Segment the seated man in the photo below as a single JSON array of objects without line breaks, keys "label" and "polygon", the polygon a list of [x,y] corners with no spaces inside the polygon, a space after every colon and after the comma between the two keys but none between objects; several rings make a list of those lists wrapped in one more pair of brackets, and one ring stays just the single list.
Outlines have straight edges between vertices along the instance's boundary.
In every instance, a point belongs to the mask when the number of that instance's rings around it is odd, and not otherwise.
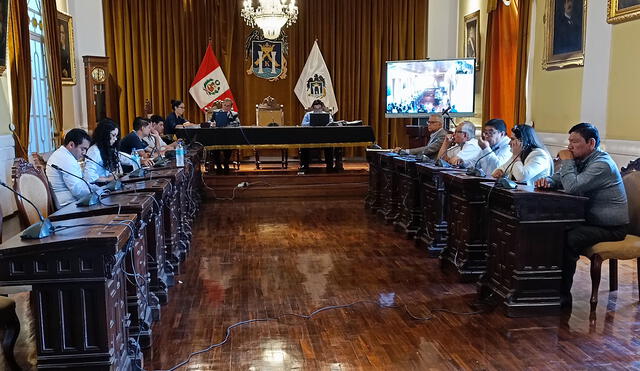
[{"label": "seated man", "polygon": [[[315,113],[329,113],[329,123],[333,123],[333,117],[326,109],[325,104],[320,100],[316,100],[312,103],[311,110],[304,115],[301,126],[311,126],[311,115]],[[326,167],[327,171],[334,171],[334,155],[335,149],[331,147],[323,148]],[[308,148],[302,148],[300,151],[300,166],[301,170],[305,170],[309,168],[311,154],[311,150]],[[341,156],[336,162],[336,170],[341,170],[342,165]]]},{"label": "seated man", "polygon": [[150,135],[150,126],[149,122],[141,117],[135,117],[133,125],[133,131],[123,138],[120,144],[120,152],[127,154],[132,154],[135,150],[141,158],[141,164],[145,166],[149,166],[153,165],[153,161],[148,158],[150,157],[145,150],[149,145],[142,139]]},{"label": "seated man", "polygon": [[464,121],[457,126],[453,135],[447,135],[439,151],[437,158],[442,160],[452,165],[466,168],[473,167],[478,156],[481,150],[475,137],[475,125],[468,121]]},{"label": "seated man", "polygon": [[[236,127],[240,126],[239,114],[232,110],[233,102],[230,98],[225,98],[222,104],[222,109],[213,111],[212,119],[215,123],[215,127]],[[228,149],[226,150],[214,150],[210,151],[211,155],[213,156],[216,167],[216,174],[228,174],[232,150]]]},{"label": "seated man", "polygon": [[491,119],[485,123],[482,132],[482,136],[478,140],[478,144],[481,150],[477,158],[474,162],[473,166],[483,170],[485,174],[490,175],[497,168],[506,162],[511,158],[512,154],[510,146],[510,139],[506,134],[506,123],[501,119]]},{"label": "seated man", "polygon": [[[83,175],[79,160],[81,160],[86,153],[90,145],[90,137],[83,129],[75,128],[68,132],[65,136],[63,144],[52,154],[48,160],[45,172],[50,184],[56,209],[58,209],[89,195],[91,192],[86,183],[81,179]],[[61,169],[78,176],[79,179],[54,168],[50,165],[55,165]],[[94,185],[90,185],[92,191],[96,191],[100,188]]]},{"label": "seated man", "polygon": [[[443,128],[443,124],[444,120],[442,114],[433,114],[429,116],[427,129],[430,135],[429,140],[426,146],[409,149],[404,150],[410,154],[415,155],[422,155],[426,156],[432,160],[435,160],[440,148],[445,139],[447,133]],[[397,148],[395,152],[399,152],[403,149]]]},{"label": "seated man", "polygon": [[165,151],[170,150],[174,150],[177,145],[178,141],[168,144],[163,140],[161,136],[163,132],[164,120],[161,116],[157,115],[152,115],[150,118],[150,131],[149,136],[143,137],[143,141],[147,144],[146,150],[152,153],[157,153],[164,154]]},{"label": "seated man", "polygon": [[597,128],[587,123],[581,123],[572,127],[569,132],[569,142],[568,149],[562,150],[558,153],[561,162],[559,170],[551,177],[540,178],[535,182],[536,187],[551,189],[562,189],[566,192],[571,194],[588,197],[586,216],[586,223],[571,229],[567,232],[563,263],[563,271],[562,304],[568,307],[571,303],[571,296],[570,292],[579,255],[586,249],[599,242],[623,240],[626,236],[629,219],[626,194],[621,175],[615,163],[609,155],[599,149],[600,140]]}]

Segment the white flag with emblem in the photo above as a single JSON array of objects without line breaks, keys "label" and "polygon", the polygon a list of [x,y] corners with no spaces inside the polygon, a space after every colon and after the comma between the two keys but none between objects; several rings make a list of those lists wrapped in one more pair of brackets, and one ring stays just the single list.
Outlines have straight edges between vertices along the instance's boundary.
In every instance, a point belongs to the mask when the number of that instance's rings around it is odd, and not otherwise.
[{"label": "white flag with emblem", "polygon": [[313,46],[302,72],[295,87],[294,91],[301,103],[306,108],[310,108],[314,100],[318,99],[322,100],[326,107],[332,108],[334,114],[338,111],[338,107],[332,83],[329,72],[316,41]]}]

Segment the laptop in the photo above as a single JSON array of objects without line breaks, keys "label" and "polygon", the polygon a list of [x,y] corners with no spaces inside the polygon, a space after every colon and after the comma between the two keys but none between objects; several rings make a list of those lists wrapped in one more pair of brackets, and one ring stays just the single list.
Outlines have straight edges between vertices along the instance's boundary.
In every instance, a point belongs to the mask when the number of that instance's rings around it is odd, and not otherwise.
[{"label": "laptop", "polygon": [[310,126],[326,126],[329,124],[330,118],[330,114],[328,113],[319,113],[311,112],[310,115]]},{"label": "laptop", "polygon": [[228,113],[223,111],[217,111],[214,116],[215,126],[218,127],[225,127],[229,125],[229,120]]}]

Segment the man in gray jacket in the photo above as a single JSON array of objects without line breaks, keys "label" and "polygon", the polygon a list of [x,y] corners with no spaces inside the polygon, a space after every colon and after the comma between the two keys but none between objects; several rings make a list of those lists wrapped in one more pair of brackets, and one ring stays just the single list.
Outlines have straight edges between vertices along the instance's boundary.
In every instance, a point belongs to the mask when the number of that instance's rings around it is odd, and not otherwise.
[{"label": "man in gray jacket", "polygon": [[[415,155],[424,155],[433,160],[435,160],[439,150],[444,140],[447,133],[443,128],[444,119],[441,114],[433,114],[429,116],[427,129],[431,135],[426,146],[403,150],[410,154]],[[403,149],[396,148],[396,153]]]},{"label": "man in gray jacket", "polygon": [[570,291],[579,256],[586,249],[599,242],[623,240],[626,236],[629,219],[626,194],[621,175],[615,163],[609,155],[599,149],[600,140],[597,128],[587,123],[581,123],[571,127],[570,132],[568,149],[562,150],[558,153],[561,163],[559,171],[551,177],[542,178],[535,182],[536,187],[552,189],[563,189],[568,193],[589,198],[586,211],[586,223],[578,226],[568,231],[564,254],[563,269],[563,304],[570,305],[571,301]]}]

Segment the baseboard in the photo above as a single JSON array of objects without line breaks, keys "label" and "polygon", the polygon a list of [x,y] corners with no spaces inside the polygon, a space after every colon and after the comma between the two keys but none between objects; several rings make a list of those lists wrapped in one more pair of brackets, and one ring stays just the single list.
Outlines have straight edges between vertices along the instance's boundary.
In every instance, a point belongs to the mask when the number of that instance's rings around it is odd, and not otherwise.
[{"label": "baseboard", "polygon": [[[640,158],[640,141],[630,141],[624,140],[604,139],[601,144],[602,149],[609,153],[618,166],[620,168],[626,166],[630,162]],[[547,147],[553,158],[561,150],[567,147],[568,135],[563,133],[552,133],[538,132],[539,137]]]}]

